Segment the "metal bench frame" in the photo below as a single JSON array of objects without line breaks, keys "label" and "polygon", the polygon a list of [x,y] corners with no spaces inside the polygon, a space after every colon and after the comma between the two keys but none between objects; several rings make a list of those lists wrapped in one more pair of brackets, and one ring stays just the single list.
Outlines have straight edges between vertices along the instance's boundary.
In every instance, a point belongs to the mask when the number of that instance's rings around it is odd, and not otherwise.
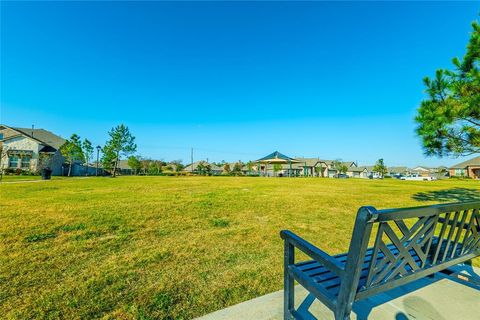
[{"label": "metal bench frame", "polygon": [[[480,201],[475,202],[446,204],[402,209],[377,210],[373,207],[361,207],[358,211],[346,260],[342,262],[336,257],[331,256],[288,230],[281,231],[281,237],[284,241],[284,319],[302,319],[303,317],[294,307],[294,284],[295,280],[333,311],[336,320],[350,319],[350,314],[354,302],[397,287],[418,279],[425,277],[480,256]],[[303,263],[295,263],[295,247],[309,256],[325,270],[334,274],[339,278],[338,292],[334,294],[300,269]],[[409,227],[404,221],[414,218],[418,219]],[[367,248],[371,236],[375,240],[373,248]],[[365,260],[367,249],[371,256],[370,261]],[[364,273],[361,282],[362,267]],[[366,270],[364,263],[369,263]],[[396,248],[395,253],[390,249]]]}]

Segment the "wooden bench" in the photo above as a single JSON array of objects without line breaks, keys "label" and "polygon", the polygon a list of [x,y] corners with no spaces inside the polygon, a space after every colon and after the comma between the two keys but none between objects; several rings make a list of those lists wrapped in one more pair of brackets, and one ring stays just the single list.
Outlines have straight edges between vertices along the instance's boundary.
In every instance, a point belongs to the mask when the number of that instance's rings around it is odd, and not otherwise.
[{"label": "wooden bench", "polygon": [[[281,231],[281,237],[284,241],[284,319],[302,319],[303,315],[294,307],[294,284],[295,280],[329,308],[333,311],[336,320],[349,319],[354,302],[427,276],[480,256],[480,201],[476,202],[458,203],[401,209],[377,210],[372,207],[362,207],[358,210],[348,253],[331,256],[288,230]],[[296,263],[294,255],[295,247],[313,259]],[[367,248],[371,238],[374,247]],[[326,231],[334,235],[335,230]]]}]

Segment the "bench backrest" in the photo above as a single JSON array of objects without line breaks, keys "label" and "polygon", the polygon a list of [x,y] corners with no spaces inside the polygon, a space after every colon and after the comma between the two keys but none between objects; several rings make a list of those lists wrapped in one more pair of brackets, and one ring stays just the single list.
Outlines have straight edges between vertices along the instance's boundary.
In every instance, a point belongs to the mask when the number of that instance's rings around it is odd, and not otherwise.
[{"label": "bench backrest", "polygon": [[[425,276],[448,267],[471,259],[480,255],[480,201],[474,202],[447,204],[413,208],[385,210],[378,211],[370,207],[361,208],[358,213],[346,266],[348,272],[353,274],[350,279],[351,288],[360,288],[356,293],[357,299],[378,293]],[[373,249],[367,250],[369,239],[373,241]],[[350,290],[346,287],[344,294]]]}]

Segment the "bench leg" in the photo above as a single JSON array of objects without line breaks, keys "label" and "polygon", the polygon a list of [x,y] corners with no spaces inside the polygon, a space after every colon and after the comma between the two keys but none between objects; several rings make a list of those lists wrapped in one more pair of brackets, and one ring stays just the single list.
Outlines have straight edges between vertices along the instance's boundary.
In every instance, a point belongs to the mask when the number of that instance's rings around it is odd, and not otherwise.
[{"label": "bench leg", "polygon": [[284,246],[284,320],[289,320],[294,319],[292,312],[294,309],[294,280],[290,274],[288,266],[294,263],[294,247],[287,241],[285,241]]},{"label": "bench leg", "polygon": [[335,320],[350,320],[351,307],[347,310],[337,310],[335,313]]}]

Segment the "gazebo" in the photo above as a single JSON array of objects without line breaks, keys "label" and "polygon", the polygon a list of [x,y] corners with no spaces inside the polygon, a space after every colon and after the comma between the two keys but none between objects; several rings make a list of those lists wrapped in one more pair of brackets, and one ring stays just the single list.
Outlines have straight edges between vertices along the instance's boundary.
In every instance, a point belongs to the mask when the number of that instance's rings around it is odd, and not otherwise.
[{"label": "gazebo", "polygon": [[266,156],[255,161],[260,165],[258,165],[258,169],[259,175],[261,172],[261,168],[260,164],[265,164],[265,168],[264,172],[265,174],[267,173],[267,169],[269,164],[289,164],[290,168],[289,172],[289,176],[291,176],[292,170],[292,163],[297,163],[301,162],[293,158],[287,156],[277,151],[274,152]]}]

